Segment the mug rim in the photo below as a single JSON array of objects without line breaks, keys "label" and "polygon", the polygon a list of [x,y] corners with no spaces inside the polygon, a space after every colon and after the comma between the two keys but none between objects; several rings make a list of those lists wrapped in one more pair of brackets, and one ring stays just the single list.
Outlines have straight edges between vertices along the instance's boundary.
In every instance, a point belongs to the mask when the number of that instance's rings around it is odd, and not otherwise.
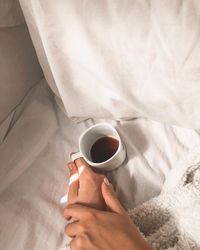
[{"label": "mug rim", "polygon": [[[102,123],[98,123],[91,126],[82,133],[79,139],[79,150],[89,165],[96,167],[96,166],[100,166],[109,162],[122,150],[123,150],[122,146],[122,142],[118,132],[115,128],[115,127],[110,124],[105,122],[100,122]],[[115,132],[117,136],[117,140],[119,141],[119,145],[117,151],[111,156],[113,157],[111,157],[105,161],[98,163],[93,162],[87,159],[87,157],[83,154],[81,146],[81,141],[84,136],[92,129],[99,126],[103,126],[102,125],[108,126],[109,127]]]}]

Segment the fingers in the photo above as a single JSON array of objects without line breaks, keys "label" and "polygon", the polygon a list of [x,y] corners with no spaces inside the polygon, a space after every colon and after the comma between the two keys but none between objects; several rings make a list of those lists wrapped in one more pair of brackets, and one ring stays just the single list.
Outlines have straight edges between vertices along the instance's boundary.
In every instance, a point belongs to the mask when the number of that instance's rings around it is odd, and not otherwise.
[{"label": "fingers", "polygon": [[73,163],[75,162],[70,161],[72,162],[68,162],[67,166],[69,170],[70,174],[70,176],[71,176],[77,173],[78,171],[78,170],[75,164]]},{"label": "fingers", "polygon": [[80,176],[83,172],[84,174],[88,173],[92,174],[93,172],[93,171],[88,163],[82,158],[79,158],[75,160],[75,163],[78,169],[79,173]]},{"label": "fingers", "polygon": [[77,199],[78,195],[79,184],[78,175],[78,170],[76,166],[73,162],[69,162],[67,165],[69,169],[70,173],[69,187],[68,196],[68,203],[72,203]]},{"label": "fingers", "polygon": [[92,247],[91,249],[91,244],[87,244],[91,242],[91,239],[88,233],[86,232],[85,231],[86,227],[80,223],[78,222],[76,223],[72,223],[67,225],[65,229],[65,234],[72,238],[73,238],[70,243],[70,250],[84,249],[83,250],[93,249]]},{"label": "fingers", "polygon": [[89,237],[86,235],[80,235],[76,237],[71,240],[70,245],[70,250],[78,250],[76,249],[86,250],[91,249],[91,245],[89,248],[88,243]]},{"label": "fingers", "polygon": [[74,243],[76,239],[74,239],[76,238],[72,239],[70,243],[70,247],[67,248],[67,250],[69,249],[72,250],[76,250],[76,247]]},{"label": "fingers", "polygon": [[87,162],[82,158],[79,158],[75,160],[75,163],[77,167],[79,174],[79,179],[80,189],[81,191],[82,187],[84,188],[89,185],[88,180],[91,180],[95,175],[95,174]]},{"label": "fingers", "polygon": [[76,243],[76,238],[73,238],[70,242],[70,248],[69,246],[66,250],[70,249],[71,250],[77,250]]},{"label": "fingers", "polygon": [[[75,162],[76,165],[79,173],[79,177],[83,176],[82,175],[85,177],[88,177],[89,180],[91,177],[97,176],[96,175],[95,171],[91,168],[91,166],[84,160],[85,159],[81,157],[81,158],[76,159]],[[102,171],[99,171],[99,174],[97,169],[96,171],[98,174],[98,176],[103,176]],[[81,185],[81,179],[80,177],[80,183]],[[84,179],[86,178],[81,178],[83,179]]]},{"label": "fingers", "polygon": [[75,237],[81,233],[81,230],[80,223],[76,221],[71,223],[70,223],[66,225],[65,230],[65,234],[72,238],[73,237]]},{"label": "fingers", "polygon": [[120,214],[124,215],[126,212],[117,198],[111,184],[109,182],[107,178],[104,178],[104,180],[102,184],[102,194],[105,202],[110,211]]},{"label": "fingers", "polygon": [[95,217],[97,213],[97,210],[81,205],[77,204],[69,204],[64,210],[64,216],[68,221],[71,217],[72,218],[76,220],[85,220],[90,219]]}]

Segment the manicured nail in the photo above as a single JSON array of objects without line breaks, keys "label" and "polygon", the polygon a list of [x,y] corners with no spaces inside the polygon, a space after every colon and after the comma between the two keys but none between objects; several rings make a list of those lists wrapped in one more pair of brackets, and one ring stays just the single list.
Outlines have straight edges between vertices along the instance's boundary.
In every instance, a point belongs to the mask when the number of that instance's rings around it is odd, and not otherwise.
[{"label": "manicured nail", "polygon": [[67,164],[68,167],[71,173],[73,171],[74,167],[73,162],[72,164],[71,162]]},{"label": "manicured nail", "polygon": [[60,200],[61,205],[62,204],[67,203],[68,199],[68,195],[63,196]]},{"label": "manicured nail", "polygon": [[79,177],[81,175],[85,168],[85,166],[81,165],[78,169]]},{"label": "manicured nail", "polygon": [[110,186],[110,183],[108,179],[106,178],[104,178],[104,183],[109,186]]},{"label": "manicured nail", "polygon": [[79,174],[77,173],[75,174],[74,174],[70,177],[69,182],[69,186],[74,182],[78,180],[79,178]]}]

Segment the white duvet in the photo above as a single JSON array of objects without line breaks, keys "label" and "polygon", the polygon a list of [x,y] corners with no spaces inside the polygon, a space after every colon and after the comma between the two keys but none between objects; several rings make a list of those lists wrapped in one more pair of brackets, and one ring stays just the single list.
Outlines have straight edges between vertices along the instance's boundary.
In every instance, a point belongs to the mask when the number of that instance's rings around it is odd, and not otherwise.
[{"label": "white duvet", "polygon": [[[82,1],[78,0],[60,0],[56,2],[52,0],[20,0],[21,5],[42,67],[47,81],[65,107],[68,116],[72,118],[84,119],[89,117],[125,120],[140,117],[147,117],[154,120],[196,129],[200,128],[199,112],[200,108],[200,100],[199,96],[200,90],[200,20],[200,0],[125,0],[121,1],[111,0]],[[78,100],[74,106],[75,99]]]},{"label": "white duvet", "polygon": [[[91,119],[77,124],[68,119],[57,106],[44,80],[31,91],[31,92],[15,113],[14,122],[0,148],[0,158],[1,162],[0,175],[0,250],[45,250],[55,250],[63,246],[66,240],[63,234],[65,223],[62,213],[62,208],[59,203],[60,199],[65,193],[64,183],[68,182],[66,164],[69,159],[69,152],[76,150],[79,135],[89,126],[103,120],[95,120]],[[200,143],[200,135],[193,130],[173,126],[168,126],[154,121],[143,119],[136,119],[131,121],[117,122],[106,120],[114,125],[120,133],[126,147],[128,158],[124,165],[112,172],[108,173],[108,177],[114,185],[120,199],[126,207],[132,208],[159,193],[166,177],[179,158],[187,153],[189,149]]]}]

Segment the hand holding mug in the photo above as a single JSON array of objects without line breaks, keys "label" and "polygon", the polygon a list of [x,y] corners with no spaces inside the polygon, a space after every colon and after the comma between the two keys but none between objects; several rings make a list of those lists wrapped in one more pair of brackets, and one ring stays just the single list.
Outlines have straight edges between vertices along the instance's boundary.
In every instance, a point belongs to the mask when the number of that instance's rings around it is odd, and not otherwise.
[{"label": "hand holding mug", "polygon": [[[84,132],[82,134],[79,139],[79,152],[71,154],[71,158],[72,162],[71,164],[72,168],[74,163],[78,159],[83,158],[85,163],[88,167],[90,166],[98,170],[108,170],[106,171],[112,170],[120,166],[124,161],[126,157],[126,153],[125,148],[119,135],[116,129],[111,125],[107,123],[100,123],[95,125],[94,125],[89,128]],[[68,199],[66,194],[61,200],[61,203],[65,203]],[[78,168],[77,174],[70,179],[74,181],[74,177],[79,177],[79,173],[81,168]],[[87,173],[92,173],[92,170],[87,170]]]},{"label": "hand holding mug", "polygon": [[70,250],[102,250],[100,249],[109,250],[114,250],[118,249],[129,250],[153,250],[142,237],[139,232],[118,200],[115,195],[112,188],[109,184],[108,180],[104,179],[101,188],[102,195],[106,205],[110,211],[103,211],[97,210],[93,208],[89,208],[85,206],[77,204],[72,204],[67,206],[64,211],[64,216],[68,221],[71,217],[74,222],[71,223],[66,226],[65,233],[72,238],[70,245]]},{"label": "hand holding mug", "polygon": [[[73,161],[68,164],[70,171],[71,177],[71,181],[68,194],[68,205],[64,211],[64,215],[67,220],[72,219],[73,222],[66,225],[65,233],[72,238],[70,245],[70,250],[74,250],[78,249],[83,250],[114,250],[119,249],[130,250],[153,250],[142,237],[139,232],[118,200],[111,186],[106,178],[102,175],[97,174],[93,172],[89,165],[91,163],[93,167],[110,170],[115,168],[121,165],[125,158],[125,150],[121,142],[119,135],[113,127],[102,124],[98,124],[89,129],[80,137],[79,144],[80,152],[74,155]],[[93,160],[90,153],[92,146],[100,139],[111,134],[114,137],[118,139],[119,144],[115,153],[105,161],[97,163]],[[77,175],[79,178],[72,178],[72,177]]]},{"label": "hand holding mug", "polygon": [[72,204],[76,203],[79,204],[83,204],[89,207],[95,208],[101,210],[105,210],[106,208],[104,200],[102,195],[101,188],[102,183],[104,179],[104,175],[99,174],[95,173],[83,158],[79,158],[75,162],[70,162],[68,163],[68,167],[70,171],[70,179],[78,173],[79,177],[72,180],[69,187],[68,196],[68,204]]}]

